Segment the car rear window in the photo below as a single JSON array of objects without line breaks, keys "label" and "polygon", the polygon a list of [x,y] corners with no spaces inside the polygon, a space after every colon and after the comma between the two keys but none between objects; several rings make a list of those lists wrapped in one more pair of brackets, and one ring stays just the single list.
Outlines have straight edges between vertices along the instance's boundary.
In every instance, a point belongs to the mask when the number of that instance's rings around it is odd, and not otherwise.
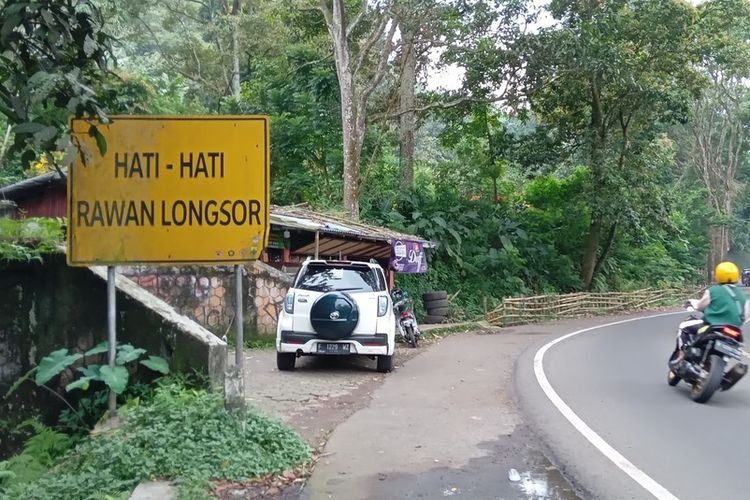
[{"label": "car rear window", "polygon": [[306,270],[300,274],[295,285],[296,289],[326,292],[333,291],[372,292],[384,290],[383,283],[374,269],[364,267],[360,268],[350,267],[308,266]]}]

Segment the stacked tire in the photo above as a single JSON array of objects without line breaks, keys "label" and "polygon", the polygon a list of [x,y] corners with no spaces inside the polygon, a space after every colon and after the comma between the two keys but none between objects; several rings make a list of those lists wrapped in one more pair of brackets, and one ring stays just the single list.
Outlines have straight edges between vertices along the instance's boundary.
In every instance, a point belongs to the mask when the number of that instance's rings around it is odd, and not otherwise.
[{"label": "stacked tire", "polygon": [[423,301],[427,314],[423,322],[429,324],[444,323],[449,313],[449,303],[447,293],[446,291],[427,292],[423,294]]}]

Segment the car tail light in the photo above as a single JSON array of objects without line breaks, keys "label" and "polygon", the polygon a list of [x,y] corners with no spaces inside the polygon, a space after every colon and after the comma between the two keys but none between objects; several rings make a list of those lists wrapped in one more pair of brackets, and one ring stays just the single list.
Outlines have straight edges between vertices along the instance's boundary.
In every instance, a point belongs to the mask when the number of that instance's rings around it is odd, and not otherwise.
[{"label": "car tail light", "polygon": [[284,302],[284,308],[285,312],[289,314],[293,314],[294,310],[294,303],[295,295],[293,292],[289,292],[286,296]]},{"label": "car tail light", "polygon": [[386,296],[379,296],[378,299],[378,310],[377,315],[380,317],[385,315],[387,311],[388,305],[388,297]]},{"label": "car tail light", "polygon": [[728,336],[733,338],[737,338],[741,336],[741,331],[737,329],[734,329],[730,327],[725,327],[722,329],[722,333]]}]

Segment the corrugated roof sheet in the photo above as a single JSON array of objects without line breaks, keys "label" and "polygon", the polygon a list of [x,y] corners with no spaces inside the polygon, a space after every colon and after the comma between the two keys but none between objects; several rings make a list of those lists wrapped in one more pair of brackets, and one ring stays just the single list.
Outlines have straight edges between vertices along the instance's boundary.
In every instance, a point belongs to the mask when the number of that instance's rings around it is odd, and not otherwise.
[{"label": "corrugated roof sheet", "polygon": [[434,243],[421,237],[398,232],[382,227],[366,224],[346,218],[343,214],[322,213],[311,210],[305,205],[281,206],[271,205],[270,210],[271,224],[280,225],[278,226],[316,231],[323,233],[337,234],[375,241],[405,240],[422,242],[425,247],[430,248],[435,247]]},{"label": "corrugated roof sheet", "polygon": [[[61,177],[57,171],[54,171],[26,179],[4,187],[0,188],[0,198],[11,198],[27,196],[31,194],[38,189],[47,186],[57,184],[65,185],[66,180],[65,177]],[[63,168],[63,174],[67,174],[67,169]]]}]

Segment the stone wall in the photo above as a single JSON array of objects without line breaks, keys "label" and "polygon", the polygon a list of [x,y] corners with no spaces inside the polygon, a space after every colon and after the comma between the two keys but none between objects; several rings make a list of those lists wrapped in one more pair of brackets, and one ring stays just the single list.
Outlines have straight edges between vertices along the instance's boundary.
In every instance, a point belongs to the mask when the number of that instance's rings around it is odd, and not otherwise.
[{"label": "stone wall", "polygon": [[168,266],[135,266],[122,269],[122,274],[140,286],[171,305],[175,310],[197,322],[221,337],[232,323],[234,316],[234,269],[230,267],[213,267],[191,266],[174,267]]},{"label": "stone wall", "polygon": [[[231,330],[235,313],[235,296],[234,271],[233,267],[219,266],[208,267],[202,266],[185,266],[179,267],[161,266],[135,266],[123,269],[123,273],[133,281],[171,305],[182,314],[194,320],[221,337]],[[243,303],[246,336],[275,334],[276,325],[286,292],[292,280],[291,276],[261,262],[256,262],[245,267],[243,274],[243,290],[246,294]]]},{"label": "stone wall", "polygon": [[292,282],[292,277],[284,273],[262,263],[256,262],[250,274],[250,285],[249,292],[252,302],[252,314],[254,314],[255,331],[261,334],[275,334],[279,315],[283,308],[283,303],[288,289]]},{"label": "stone wall", "polygon": [[[71,268],[66,265],[64,254],[46,256],[43,263],[0,263],[0,398],[21,375],[39,362],[41,358],[54,350],[64,347],[81,353],[107,338],[106,268]],[[159,355],[167,359],[173,371],[191,372],[195,370],[206,373],[213,387],[223,387],[228,347],[223,341],[193,321],[177,313],[173,308],[122,276],[117,276],[117,339],[146,349],[148,354]],[[44,391],[37,391],[33,384],[26,383],[11,401],[4,401],[0,408],[0,421],[19,416],[35,408],[47,416],[57,415],[59,402]]]}]

